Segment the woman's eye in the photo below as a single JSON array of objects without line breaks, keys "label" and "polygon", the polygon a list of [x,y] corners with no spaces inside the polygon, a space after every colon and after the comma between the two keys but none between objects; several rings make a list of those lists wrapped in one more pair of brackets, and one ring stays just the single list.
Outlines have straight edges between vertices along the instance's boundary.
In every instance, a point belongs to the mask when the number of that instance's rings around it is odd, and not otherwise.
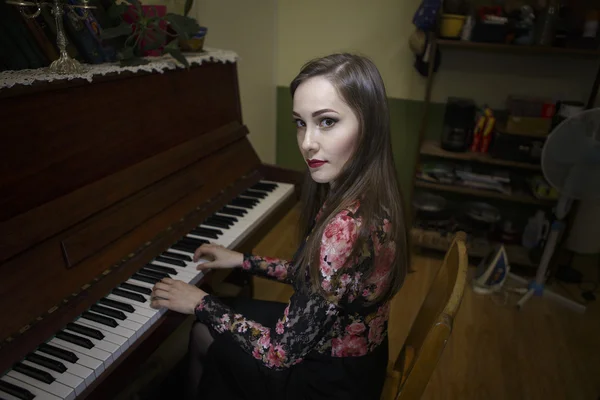
[{"label": "woman's eye", "polygon": [[305,125],[303,121],[299,119],[295,119],[297,120],[294,120],[295,125],[299,128],[304,127]]},{"label": "woman's eye", "polygon": [[335,125],[335,124],[337,121],[331,118],[324,118],[321,122],[321,127],[326,128],[330,128]]}]

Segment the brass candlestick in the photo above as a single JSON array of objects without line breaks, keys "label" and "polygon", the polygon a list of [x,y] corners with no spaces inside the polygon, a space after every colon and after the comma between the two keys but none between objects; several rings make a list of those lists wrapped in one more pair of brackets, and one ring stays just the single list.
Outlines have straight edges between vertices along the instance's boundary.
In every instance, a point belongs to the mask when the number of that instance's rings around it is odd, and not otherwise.
[{"label": "brass candlestick", "polygon": [[[97,8],[88,4],[88,0],[82,0],[83,5],[76,5],[68,4],[60,0],[53,0],[53,2],[39,1],[5,0],[7,4],[19,6],[19,9],[22,15],[28,18],[36,18],[41,12],[41,8],[45,6],[50,7],[56,23],[57,43],[60,53],[59,59],[52,62],[48,69],[52,72],[63,74],[81,73],[85,71],[85,67],[81,65],[78,61],[70,57],[67,53],[66,48],[68,41],[64,31],[63,22],[63,16],[65,13],[65,8],[72,12],[77,19],[81,20],[85,20],[88,16],[89,9]],[[74,10],[79,9],[85,10],[81,16]],[[27,11],[29,7],[34,7],[35,10],[32,14]]]}]

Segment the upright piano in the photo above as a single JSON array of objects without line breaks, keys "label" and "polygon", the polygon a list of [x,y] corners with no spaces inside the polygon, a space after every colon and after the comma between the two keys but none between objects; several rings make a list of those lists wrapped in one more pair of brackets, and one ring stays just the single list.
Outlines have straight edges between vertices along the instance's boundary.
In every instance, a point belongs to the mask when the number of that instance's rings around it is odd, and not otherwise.
[{"label": "upright piano", "polygon": [[42,82],[0,90],[0,271],[0,399],[111,399],[150,353],[186,318],[170,311],[152,309],[149,305],[150,288],[165,275],[199,285],[211,275],[198,272],[191,260],[194,249],[208,240],[241,251],[251,251],[253,246],[298,201],[299,173],[263,164],[250,144],[242,117],[236,63],[211,60],[190,67],[158,72],[126,72],[94,77],[92,82],[83,79]]}]

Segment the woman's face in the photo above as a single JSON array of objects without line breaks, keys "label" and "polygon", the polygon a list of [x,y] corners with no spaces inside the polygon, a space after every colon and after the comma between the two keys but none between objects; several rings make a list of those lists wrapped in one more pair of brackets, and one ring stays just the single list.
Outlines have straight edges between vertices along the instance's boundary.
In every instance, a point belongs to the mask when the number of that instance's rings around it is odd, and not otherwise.
[{"label": "woman's face", "polygon": [[313,180],[319,183],[332,183],[338,177],[347,161],[352,157],[357,145],[359,134],[359,120],[353,111],[341,98],[334,87],[326,78],[318,76],[309,79],[300,84],[295,92],[293,100],[293,117],[297,127],[297,135],[298,145],[311,174]]}]

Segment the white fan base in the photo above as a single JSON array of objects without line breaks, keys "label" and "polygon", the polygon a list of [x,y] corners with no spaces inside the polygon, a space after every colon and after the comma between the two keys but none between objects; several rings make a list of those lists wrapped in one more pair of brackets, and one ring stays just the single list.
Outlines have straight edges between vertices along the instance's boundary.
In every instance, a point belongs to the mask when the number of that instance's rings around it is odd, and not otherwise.
[{"label": "white fan base", "polygon": [[[561,303],[565,306],[577,312],[581,313],[585,313],[586,309],[586,306],[556,293],[550,290],[544,288],[542,294],[543,296],[551,298]],[[535,293],[535,289],[529,289],[528,291],[521,299],[517,304],[517,308],[521,309],[524,305]],[[529,282],[524,278],[514,274],[515,273],[509,273],[509,278],[512,279],[525,286],[527,286]]]}]

